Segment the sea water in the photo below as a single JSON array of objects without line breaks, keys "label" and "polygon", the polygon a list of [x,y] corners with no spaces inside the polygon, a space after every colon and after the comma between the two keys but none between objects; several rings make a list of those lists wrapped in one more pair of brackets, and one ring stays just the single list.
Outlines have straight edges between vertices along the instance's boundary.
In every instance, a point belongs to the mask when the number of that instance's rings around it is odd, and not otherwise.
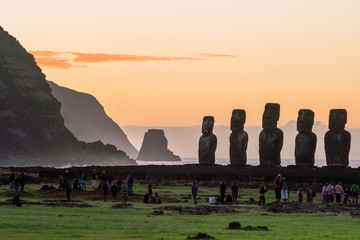
[{"label": "sea water", "polygon": [[[198,159],[196,158],[185,158],[180,161],[144,161],[138,160],[136,161],[138,165],[179,165],[194,164],[198,164]],[[285,167],[289,165],[295,165],[295,160],[293,159],[282,159],[281,162],[281,166]],[[215,160],[215,164],[224,165],[229,165],[230,163],[229,159],[223,158],[219,158]],[[349,166],[352,168],[356,168],[360,167],[360,160],[349,160]],[[258,166],[260,164],[258,159],[247,159],[247,164],[254,166]],[[326,160],[317,160],[319,159],[315,160],[315,166],[320,167],[326,166]]]}]

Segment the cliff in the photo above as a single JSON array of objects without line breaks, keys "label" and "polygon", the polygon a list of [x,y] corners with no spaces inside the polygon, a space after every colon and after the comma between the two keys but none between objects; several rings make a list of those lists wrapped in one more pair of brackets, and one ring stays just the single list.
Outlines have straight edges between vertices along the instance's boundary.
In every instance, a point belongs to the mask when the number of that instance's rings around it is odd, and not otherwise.
[{"label": "cliff", "polygon": [[158,161],[181,161],[180,157],[173,154],[173,152],[167,149],[168,147],[168,142],[164,134],[164,130],[152,129],[150,130],[149,131],[145,133],[143,143],[141,148],[137,159],[139,160]]},{"label": "cliff", "polygon": [[52,96],[50,87],[46,81],[45,76],[37,65],[32,55],[26,52],[17,40],[6,32],[0,26],[0,147],[0,166],[34,166],[34,165],[45,166],[82,165],[96,164],[105,165],[119,165],[136,164],[136,162],[128,157],[124,152],[116,150],[114,146],[101,144],[101,142],[97,142],[90,144],[78,141],[68,129],[64,125],[64,121],[60,113],[60,103]]},{"label": "cliff", "polygon": [[123,151],[132,158],[137,158],[138,152],[133,145],[132,145],[123,131],[105,112],[103,107],[94,96],[88,94],[75,91],[68,88],[62,87],[50,81],[48,81],[50,87],[53,95],[61,104],[60,112],[64,120],[65,125],[74,135],[78,139],[82,141],[89,142],[97,141],[99,140],[104,143],[115,145],[118,149]]}]

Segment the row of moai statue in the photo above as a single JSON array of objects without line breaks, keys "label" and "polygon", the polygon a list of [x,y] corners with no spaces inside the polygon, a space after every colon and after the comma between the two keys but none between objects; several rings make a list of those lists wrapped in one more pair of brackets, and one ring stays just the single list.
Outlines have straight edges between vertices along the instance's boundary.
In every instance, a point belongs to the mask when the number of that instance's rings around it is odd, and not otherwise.
[{"label": "row of moai statue", "polygon": [[[331,109],[329,117],[329,130],[325,135],[325,144],[326,162],[328,166],[349,166],[349,156],[351,137],[350,133],[344,129],[347,121],[347,111],[344,109]],[[283,144],[283,131],[276,127],[280,114],[280,105],[276,103],[267,103],[263,114],[262,125],[263,129],[259,136],[259,150],[260,166],[280,166],[281,162],[280,154]],[[302,109],[298,111],[297,128],[298,133],[295,140],[295,161],[297,166],[313,166],[314,164],[317,139],[316,135],[311,131],[314,123],[314,111],[306,109]],[[246,118],[246,111],[241,109],[235,109],[232,113],[231,121],[230,150],[230,161],[231,165],[246,166],[247,160],[246,154],[248,141],[248,135],[244,130],[244,126]],[[211,165],[215,164],[215,153],[217,145],[217,138],[213,133],[214,117],[210,116],[205,116],[203,120],[202,129],[203,134],[200,138],[199,143],[199,163],[203,165]]]}]

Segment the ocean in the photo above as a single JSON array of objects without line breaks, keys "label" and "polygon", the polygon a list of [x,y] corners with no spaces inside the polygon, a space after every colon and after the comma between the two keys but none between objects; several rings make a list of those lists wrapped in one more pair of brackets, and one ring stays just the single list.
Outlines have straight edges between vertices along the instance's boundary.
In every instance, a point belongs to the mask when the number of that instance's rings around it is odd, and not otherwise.
[{"label": "ocean", "polygon": [[[198,164],[198,159],[196,158],[185,158],[180,161],[143,161],[137,160],[138,165],[179,165],[194,164]],[[281,166],[285,167],[289,165],[295,165],[295,160],[293,159],[282,159],[281,162]],[[221,159],[216,159],[215,164],[224,165],[229,165],[230,163],[229,159],[223,158],[219,158]],[[356,168],[360,167],[360,160],[349,160],[349,166],[352,168]],[[320,167],[326,166],[326,160],[321,160],[317,159],[316,161],[315,159],[315,166]],[[258,166],[259,164],[259,160],[257,159],[248,159],[247,164],[249,164],[253,166]]]}]

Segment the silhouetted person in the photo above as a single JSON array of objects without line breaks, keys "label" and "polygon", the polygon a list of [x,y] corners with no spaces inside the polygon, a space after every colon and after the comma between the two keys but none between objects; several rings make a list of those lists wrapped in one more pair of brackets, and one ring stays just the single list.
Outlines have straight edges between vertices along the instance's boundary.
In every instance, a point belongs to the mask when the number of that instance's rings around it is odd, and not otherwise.
[{"label": "silhouetted person", "polygon": [[232,197],[233,203],[237,203],[238,194],[239,190],[239,187],[237,183],[235,182],[237,181],[233,181],[232,186],[231,184]]},{"label": "silhouetted person", "polygon": [[117,194],[118,190],[117,185],[113,184],[111,187],[112,198],[117,198]]},{"label": "silhouetted person", "polygon": [[78,181],[78,179],[75,179],[74,183],[73,184],[73,189],[76,190],[81,190],[81,186]]},{"label": "silhouetted person", "polygon": [[107,200],[108,188],[109,190],[107,182],[104,183],[102,189],[103,187],[104,201],[105,203]]},{"label": "silhouetted person", "polygon": [[69,201],[70,200],[70,196],[72,189],[72,188],[71,184],[69,180],[68,179],[65,183],[66,188],[66,192],[67,200]]},{"label": "silhouetted person", "polygon": [[224,203],[225,202],[225,198],[226,188],[227,188],[225,182],[223,181],[220,186],[220,191],[221,203]]},{"label": "silhouetted person", "polygon": [[22,172],[18,180],[19,186],[20,184],[21,191],[24,191],[25,181],[25,174]]},{"label": "silhouetted person", "polygon": [[198,187],[194,181],[193,184],[191,188],[192,193],[194,201],[194,204],[197,204],[197,199]]},{"label": "silhouetted person", "polygon": [[152,188],[152,184],[150,183],[148,187],[148,194],[149,196],[153,193]]}]

